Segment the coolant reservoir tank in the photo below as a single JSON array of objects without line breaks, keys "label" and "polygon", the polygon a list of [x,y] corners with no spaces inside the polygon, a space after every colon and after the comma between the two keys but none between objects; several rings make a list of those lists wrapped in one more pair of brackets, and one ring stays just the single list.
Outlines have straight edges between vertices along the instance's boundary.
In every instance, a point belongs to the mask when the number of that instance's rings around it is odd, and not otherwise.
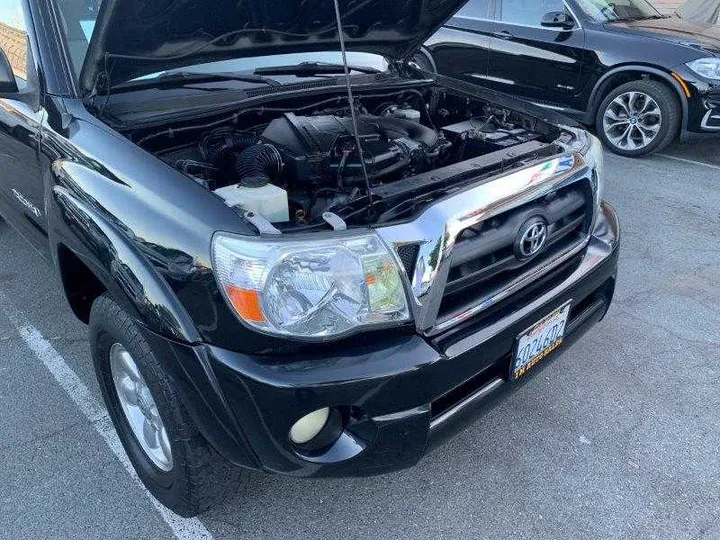
[{"label": "coolant reservoir tank", "polygon": [[225,203],[231,207],[239,207],[245,210],[253,212],[263,217],[272,223],[289,222],[289,208],[287,192],[281,188],[269,183],[258,187],[253,187],[237,184],[217,189],[213,192],[224,199]]},{"label": "coolant reservoir tank", "polygon": [[396,118],[411,121],[417,123],[421,123],[421,112],[418,110],[407,108],[399,108],[392,111],[392,115]]}]

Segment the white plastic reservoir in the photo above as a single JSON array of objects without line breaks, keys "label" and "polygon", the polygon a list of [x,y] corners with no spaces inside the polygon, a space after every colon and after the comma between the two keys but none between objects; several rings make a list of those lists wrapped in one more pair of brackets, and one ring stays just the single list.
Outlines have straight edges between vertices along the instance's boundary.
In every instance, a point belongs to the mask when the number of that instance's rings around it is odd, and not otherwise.
[{"label": "white plastic reservoir", "polygon": [[287,192],[283,189],[272,184],[267,184],[260,187],[247,187],[240,184],[230,186],[217,189],[214,192],[225,200],[226,204],[231,207],[240,207],[245,210],[253,212],[263,217],[272,223],[289,222],[289,209]]}]

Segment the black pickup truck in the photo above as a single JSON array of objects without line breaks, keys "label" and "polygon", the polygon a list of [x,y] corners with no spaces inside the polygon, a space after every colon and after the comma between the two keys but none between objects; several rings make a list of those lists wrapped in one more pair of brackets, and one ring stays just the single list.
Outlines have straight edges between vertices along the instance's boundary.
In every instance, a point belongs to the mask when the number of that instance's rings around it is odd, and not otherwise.
[{"label": "black pickup truck", "polygon": [[299,476],[372,475],[412,466],[433,446],[473,418],[487,396],[524,378],[535,366],[573,342],[605,315],[614,293],[619,241],[617,214],[602,199],[603,162],[600,141],[557,113],[421,70],[422,43],[460,8],[463,0],[340,0],[336,2],[191,0],[3,0],[0,24],[0,214],[53,264],[74,314],[88,325],[94,365],[109,413],[139,477],[160,501],[181,515],[198,514],[239,482],[238,471],[249,469]]}]

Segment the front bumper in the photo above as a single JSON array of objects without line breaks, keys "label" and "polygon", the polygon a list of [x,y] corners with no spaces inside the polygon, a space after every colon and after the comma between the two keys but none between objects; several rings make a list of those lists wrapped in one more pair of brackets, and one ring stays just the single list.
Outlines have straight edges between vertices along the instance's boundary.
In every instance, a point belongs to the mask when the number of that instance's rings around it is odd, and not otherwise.
[{"label": "front bumper", "polygon": [[[587,249],[576,264],[561,280],[503,306],[448,333],[428,339],[416,335],[405,335],[328,354],[309,357],[250,356],[205,345],[191,346],[174,343],[153,334],[147,338],[174,378],[188,410],[209,442],[231,462],[245,467],[298,476],[348,476],[377,474],[413,466],[429,449],[474,419],[486,398],[500,388],[513,386],[506,381],[515,336],[572,298],[573,306],[562,349],[576,340],[605,315],[613,296],[619,248],[619,227],[615,211],[605,203]],[[320,454],[305,455],[290,443],[287,433],[294,422],[309,412],[328,406],[343,412],[344,430],[335,443]]]},{"label": "front bumper", "polygon": [[687,99],[687,109],[684,115],[683,129],[680,137],[685,141],[697,140],[705,138],[720,137],[720,82],[704,80],[695,74],[684,65],[674,70],[687,85],[690,95]]}]

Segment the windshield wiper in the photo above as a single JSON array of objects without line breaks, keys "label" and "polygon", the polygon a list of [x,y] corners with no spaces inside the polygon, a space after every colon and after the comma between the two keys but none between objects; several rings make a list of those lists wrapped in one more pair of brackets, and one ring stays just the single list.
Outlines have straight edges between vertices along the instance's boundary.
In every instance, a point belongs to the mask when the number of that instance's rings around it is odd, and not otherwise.
[{"label": "windshield wiper", "polygon": [[657,15],[642,16],[630,17],[619,17],[611,20],[608,22],[632,22],[636,21],[649,20],[662,19],[669,18],[669,16],[659,14]]},{"label": "windshield wiper", "polygon": [[167,72],[159,76],[156,80],[172,82],[178,81],[195,82],[207,81],[208,82],[226,80],[261,84],[265,84],[271,86],[279,86],[282,84],[277,81],[263,77],[258,74],[239,74],[227,72],[210,72],[206,73],[202,72],[182,71]]},{"label": "windshield wiper", "polygon": [[[302,63],[294,65],[267,67],[263,67],[255,69],[253,74],[260,75],[294,75],[301,76],[324,75],[337,75],[344,74],[344,67],[342,64],[311,62],[302,62]],[[371,74],[380,73],[381,71],[377,69],[368,67],[350,65],[349,69],[360,73]]]},{"label": "windshield wiper", "polygon": [[210,73],[186,71],[170,71],[151,78],[141,78],[118,85],[117,88],[123,88],[137,86],[157,86],[174,85],[186,83],[195,83],[221,81],[235,81],[260,84],[265,84],[271,86],[279,86],[282,84],[277,81],[254,74],[239,74],[222,72]]}]

